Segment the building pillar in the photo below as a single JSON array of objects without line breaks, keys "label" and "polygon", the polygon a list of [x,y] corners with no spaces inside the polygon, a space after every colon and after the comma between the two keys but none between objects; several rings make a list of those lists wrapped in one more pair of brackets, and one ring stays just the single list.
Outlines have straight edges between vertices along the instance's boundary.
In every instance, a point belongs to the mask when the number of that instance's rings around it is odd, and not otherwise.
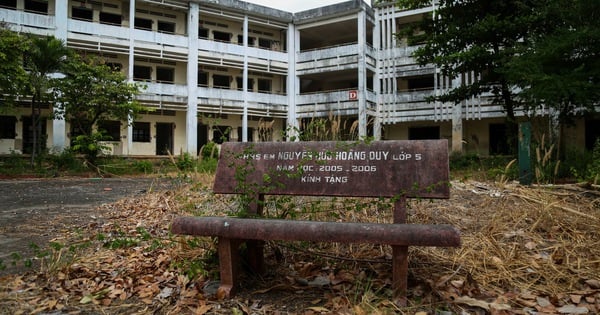
[{"label": "building pillar", "polygon": [[365,56],[366,46],[366,14],[364,10],[361,10],[358,15],[358,91],[358,119],[359,139],[365,139],[367,136],[367,115],[366,96],[367,92],[366,87],[366,60]]},{"label": "building pillar", "polygon": [[293,23],[289,23],[287,31],[287,41],[288,61],[287,86],[288,110],[286,132],[288,140],[294,139],[298,140],[299,123],[297,115],[296,96],[299,92],[300,83],[296,71],[296,55],[299,48],[300,34]]},{"label": "building pillar", "polygon": [[382,106],[381,79],[382,79],[380,65],[381,67],[381,30],[380,23],[381,21],[379,12],[375,12],[375,20],[373,32],[373,44],[375,55],[375,72],[374,77],[373,88],[375,95],[375,100],[376,104],[374,120],[373,127],[373,134],[374,140],[381,140],[382,136]]},{"label": "building pillar", "polygon": [[198,69],[198,49],[199,43],[198,38],[199,16],[199,4],[194,2],[189,2],[188,22],[188,49],[187,72],[187,83],[188,95],[186,115],[186,152],[194,156],[198,154],[198,145],[197,132],[198,124],[197,101],[198,81],[197,77]]},{"label": "building pillar", "polygon": [[[465,101],[463,101],[458,104],[454,104],[452,108],[452,142],[451,140],[452,146],[452,152],[461,153],[463,148],[463,132],[462,111],[463,105]],[[452,80],[452,86],[460,86],[462,83],[459,77]]]},{"label": "building pillar", "polygon": [[[67,39],[68,2],[66,1],[55,1],[55,24],[56,28],[54,36],[66,45]],[[52,124],[52,143],[53,150],[60,154],[67,146],[67,140],[66,123],[64,119],[53,119]],[[57,110],[54,106],[53,111]]]},{"label": "building pillar", "polygon": [[243,44],[244,48],[243,65],[242,85],[243,87],[243,105],[242,128],[242,142],[248,142],[248,57],[247,53],[248,49],[248,16],[245,14],[243,24]]},{"label": "building pillar", "polygon": [[[134,51],[135,39],[134,35],[135,27],[135,7],[136,1],[129,1],[129,48],[127,76],[129,84],[134,82]],[[133,151],[133,120],[131,115],[128,120],[127,129],[126,144],[123,154],[126,155],[130,155]]]}]

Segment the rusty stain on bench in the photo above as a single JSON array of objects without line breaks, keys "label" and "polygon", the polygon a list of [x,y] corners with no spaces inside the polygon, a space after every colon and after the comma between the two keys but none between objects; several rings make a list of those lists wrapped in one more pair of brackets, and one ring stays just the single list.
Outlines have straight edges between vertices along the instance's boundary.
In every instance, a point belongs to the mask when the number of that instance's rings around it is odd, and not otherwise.
[{"label": "rusty stain on bench", "polygon": [[449,198],[448,144],[446,140],[421,140],[415,141],[336,142],[237,143],[226,142],[222,146],[213,188],[214,193],[247,195],[249,202],[247,212],[252,216],[262,216],[262,206],[265,195],[289,195],[394,198],[393,224],[376,224],[233,218],[189,217],[176,218],[171,229],[174,234],[182,234],[219,237],[219,251],[221,284],[217,294],[221,299],[235,294],[239,264],[238,246],[243,242],[247,243],[248,262],[251,268],[258,273],[264,273],[263,240],[304,240],[309,241],[375,243],[392,245],[392,266],[394,296],[402,303],[406,302],[408,267],[408,246],[460,246],[460,234],[455,228],[445,225],[428,225],[406,224],[406,198]]}]

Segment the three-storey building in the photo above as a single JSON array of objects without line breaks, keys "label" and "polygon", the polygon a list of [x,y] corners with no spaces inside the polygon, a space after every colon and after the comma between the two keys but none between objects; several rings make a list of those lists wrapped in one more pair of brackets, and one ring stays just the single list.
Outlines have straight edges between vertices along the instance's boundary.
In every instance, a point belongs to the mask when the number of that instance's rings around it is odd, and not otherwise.
[{"label": "three-storey building", "polygon": [[[143,82],[146,88],[137,99],[151,109],[133,122],[106,121],[100,126],[112,136],[112,155],[160,155],[183,152],[196,153],[207,141],[284,141],[288,135],[300,130],[305,122],[318,117],[332,118],[338,121],[342,135],[372,136],[378,139],[409,139],[448,138],[454,151],[468,150],[484,154],[503,153],[504,129],[502,109],[484,97],[457,104],[427,103],[424,98],[465,80],[475,80],[475,73],[452,79],[440,77],[435,68],[418,66],[410,56],[415,48],[395,36],[402,27],[432,12],[432,7],[415,10],[401,10],[391,2],[371,7],[361,0],[353,0],[296,13],[292,13],[236,0],[7,0],[0,3],[0,19],[16,32],[55,36],[80,53],[100,56],[110,65],[124,72],[130,81]],[[31,112],[26,102],[16,115],[0,115],[0,153],[28,152],[32,145]],[[62,120],[46,120],[42,130],[47,137],[46,147],[60,150],[68,146],[77,131]],[[587,138],[600,133],[593,123],[582,120],[571,130],[576,145],[584,146]],[[47,117],[53,109],[49,105],[40,114]]]}]

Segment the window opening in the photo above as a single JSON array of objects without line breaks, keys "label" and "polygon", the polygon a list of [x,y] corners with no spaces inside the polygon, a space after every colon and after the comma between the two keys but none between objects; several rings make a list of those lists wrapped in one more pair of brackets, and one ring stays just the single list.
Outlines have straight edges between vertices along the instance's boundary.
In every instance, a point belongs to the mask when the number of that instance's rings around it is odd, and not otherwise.
[{"label": "window opening", "polygon": [[144,81],[149,81],[151,80],[151,76],[152,68],[148,66],[146,66],[134,65],[133,73],[134,77],[135,80]]},{"label": "window opening", "polygon": [[15,0],[6,0],[2,2],[4,3],[0,3],[0,7],[15,9],[16,9],[17,5],[17,1]]},{"label": "window opening", "polygon": [[135,18],[135,28],[138,29],[151,30],[152,28],[152,20],[143,18]]},{"label": "window opening", "polygon": [[132,141],[135,142],[150,142],[151,137],[150,136],[150,123],[148,122],[134,122],[132,130]]},{"label": "window opening", "polygon": [[204,27],[199,27],[198,32],[198,37],[200,38],[207,39],[209,36],[209,29],[203,28]]},{"label": "window opening", "polygon": [[99,17],[101,25],[102,24],[116,25],[120,26],[122,22],[122,18],[121,15],[104,12],[100,12]]},{"label": "window opening", "polygon": [[208,85],[208,73],[201,70],[199,70],[198,73],[198,86],[202,86],[207,87]]},{"label": "window opening", "polygon": [[156,78],[157,82],[166,83],[173,83],[174,81],[174,71],[176,71],[172,68],[162,67],[157,67],[156,70]]},{"label": "window opening", "polygon": [[104,131],[106,135],[110,137],[110,141],[120,141],[120,137],[121,123],[120,121],[100,121],[98,124],[98,130],[100,131]]},{"label": "window opening", "polygon": [[213,87],[216,88],[223,88],[228,89],[230,86],[230,76],[221,75],[213,74]]},{"label": "window opening", "polygon": [[271,92],[272,82],[271,80],[265,79],[258,79],[258,91],[261,92],[266,92],[270,93]]},{"label": "window opening", "polygon": [[258,41],[258,46],[261,48],[267,49],[271,49],[272,40],[263,38],[259,38]]},{"label": "window opening", "polygon": [[93,11],[90,9],[84,8],[72,7],[72,12],[71,14],[73,19],[92,21],[93,19]]},{"label": "window opening", "polygon": [[231,40],[231,36],[233,36],[229,33],[222,32],[218,31],[213,31],[214,40],[219,41],[226,42],[230,42]]},{"label": "window opening", "polygon": [[16,137],[16,133],[15,129],[17,120],[16,121],[16,117],[12,116],[0,116],[0,139],[13,139]]},{"label": "window opening", "polygon": [[175,32],[176,24],[171,22],[159,21],[158,20],[157,27],[158,31],[160,32],[174,34]]},{"label": "window opening", "polygon": [[30,12],[46,14],[48,13],[48,1],[47,1],[26,0],[24,8],[25,8],[25,11]]}]

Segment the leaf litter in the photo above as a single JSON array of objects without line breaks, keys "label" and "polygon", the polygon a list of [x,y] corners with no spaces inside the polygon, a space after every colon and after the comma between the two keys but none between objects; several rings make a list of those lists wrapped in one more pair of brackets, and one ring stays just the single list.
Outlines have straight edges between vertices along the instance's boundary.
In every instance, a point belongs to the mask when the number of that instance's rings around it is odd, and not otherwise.
[{"label": "leaf litter", "polygon": [[[524,187],[517,184],[468,181],[453,181],[450,200],[411,200],[409,204],[409,223],[452,224],[461,230],[463,245],[459,248],[410,247],[408,307],[398,307],[391,297],[391,250],[388,246],[353,244],[286,242],[267,242],[265,249],[268,272],[263,277],[244,275],[239,294],[231,300],[218,300],[214,294],[218,285],[218,263],[214,239],[170,235],[169,223],[179,215],[234,215],[238,210],[237,198],[230,196],[216,195],[211,192],[212,175],[194,175],[171,190],[154,192],[98,207],[97,219],[82,227],[65,230],[51,244],[64,244],[42,260],[40,269],[0,278],[0,313],[14,314],[384,314],[594,314],[600,311],[600,193],[574,185]],[[390,204],[379,200],[299,197],[282,199],[268,197],[264,211],[272,216],[338,221],[392,222]]]}]

